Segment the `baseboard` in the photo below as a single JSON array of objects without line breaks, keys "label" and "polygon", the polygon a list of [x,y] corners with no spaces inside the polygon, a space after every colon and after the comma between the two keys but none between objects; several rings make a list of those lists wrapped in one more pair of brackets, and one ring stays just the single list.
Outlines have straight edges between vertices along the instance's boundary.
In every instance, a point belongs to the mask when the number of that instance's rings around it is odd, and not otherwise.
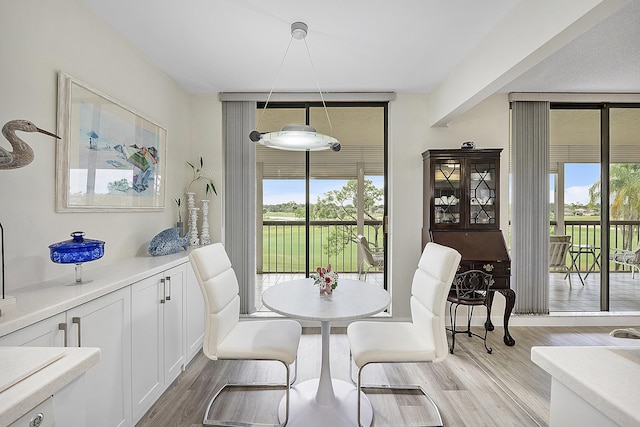
[{"label": "baseboard", "polygon": [[[610,326],[614,327],[621,326],[635,326],[640,325],[640,312],[557,312],[545,315],[524,315],[514,314],[510,316],[509,326],[527,326],[531,327],[540,326],[550,327],[557,326]],[[386,321],[411,321],[411,318],[400,318],[387,315],[379,315],[367,320]],[[319,327],[319,322],[300,320],[302,327],[312,330]],[[474,315],[471,326],[483,326],[486,317],[482,315]],[[335,321],[331,323],[332,329],[339,328],[345,328],[354,321]],[[495,327],[503,327],[503,315],[490,317]],[[262,312],[257,318],[282,318],[282,316]],[[463,325],[467,323],[466,315],[457,317],[457,325]],[[447,325],[449,320],[447,315]]]}]

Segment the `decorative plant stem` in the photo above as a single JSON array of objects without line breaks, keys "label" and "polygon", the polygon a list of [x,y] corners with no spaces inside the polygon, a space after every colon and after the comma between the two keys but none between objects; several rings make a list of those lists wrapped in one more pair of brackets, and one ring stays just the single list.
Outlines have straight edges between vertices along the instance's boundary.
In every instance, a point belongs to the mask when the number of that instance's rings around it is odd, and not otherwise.
[{"label": "decorative plant stem", "polygon": [[199,167],[194,166],[192,163],[188,162],[187,163],[191,168],[193,173],[193,177],[187,188],[189,190],[194,183],[198,181],[201,181],[205,183],[205,194],[208,198],[210,191],[217,195],[217,191],[214,184],[213,179],[213,174],[211,170],[204,167],[204,163],[202,155],[200,156],[200,160]]},{"label": "decorative plant stem", "polygon": [[181,198],[175,198],[174,200],[177,206],[178,210],[178,222],[181,223],[182,223],[181,209]]}]

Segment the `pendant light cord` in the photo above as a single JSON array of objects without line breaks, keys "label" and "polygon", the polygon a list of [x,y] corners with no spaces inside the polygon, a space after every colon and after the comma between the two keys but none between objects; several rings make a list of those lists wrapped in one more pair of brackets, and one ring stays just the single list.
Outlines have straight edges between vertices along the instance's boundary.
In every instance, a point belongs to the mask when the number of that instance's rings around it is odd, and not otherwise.
[{"label": "pendant light cord", "polygon": [[318,78],[316,70],[312,59],[308,45],[305,37],[304,42],[309,59],[314,75],[316,82],[317,88],[319,92],[325,112],[331,131],[333,131],[331,120],[330,120],[328,112],[324,98],[320,87]]},{"label": "pendant light cord", "polygon": [[271,97],[279,76],[282,69],[288,53],[290,47],[293,40],[293,36],[291,36],[287,47],[284,55],[281,61],[280,65],[273,83],[269,93],[261,115],[255,128],[260,128],[260,124],[261,122],[267,107]]},{"label": "pendant light cord", "polygon": [[[274,90],[276,84],[279,77],[291,45],[294,38],[292,34],[284,55],[282,59],[278,70],[275,78],[268,95],[260,117],[256,126],[257,129],[259,129],[267,107]],[[312,59],[308,45],[306,41],[306,34],[303,39],[308,57],[312,68],[317,87],[322,103],[331,131],[333,131],[332,123],[331,122],[325,100],[321,90],[318,78],[316,69]]]}]

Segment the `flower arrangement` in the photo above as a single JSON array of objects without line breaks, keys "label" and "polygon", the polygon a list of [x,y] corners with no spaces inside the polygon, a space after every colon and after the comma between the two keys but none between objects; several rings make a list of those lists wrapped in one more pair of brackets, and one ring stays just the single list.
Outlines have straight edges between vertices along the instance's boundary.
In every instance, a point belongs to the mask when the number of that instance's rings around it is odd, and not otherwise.
[{"label": "flower arrangement", "polygon": [[338,272],[331,270],[331,266],[329,263],[326,268],[319,267],[316,269],[316,273],[312,274],[312,276],[315,280],[315,284],[319,287],[320,291],[320,295],[326,294],[331,295],[333,290],[337,287],[338,283]]}]

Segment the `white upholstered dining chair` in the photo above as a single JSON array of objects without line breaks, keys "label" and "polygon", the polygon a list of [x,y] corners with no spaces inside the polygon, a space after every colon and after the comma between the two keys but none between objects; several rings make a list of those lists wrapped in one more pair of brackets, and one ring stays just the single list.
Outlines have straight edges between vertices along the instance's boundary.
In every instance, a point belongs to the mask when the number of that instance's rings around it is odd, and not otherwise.
[{"label": "white upholstered dining chair", "polygon": [[410,322],[358,321],[348,325],[347,332],[353,363],[357,366],[358,414],[358,425],[360,425],[361,401],[360,390],[367,389],[418,390],[428,398],[434,408],[441,426],[442,420],[436,404],[420,385],[362,385],[362,372],[364,367],[376,363],[409,363],[440,362],[448,355],[448,346],[445,325],[446,300],[461,258],[460,253],[454,249],[430,242],[425,247],[413,277],[410,304],[412,320]]},{"label": "white upholstered dining chair", "polygon": [[[208,358],[214,360],[228,360],[279,361],[285,366],[287,380],[280,384],[238,383],[227,383],[213,396],[206,411],[203,424],[221,426],[264,426],[268,425],[283,426],[288,422],[289,410],[289,395],[291,382],[290,367],[296,360],[301,332],[301,326],[297,321],[285,319],[279,320],[239,321],[239,288],[236,275],[222,243],[216,243],[194,249],[190,252],[189,257],[205,301],[205,331],[203,351]],[[264,424],[210,419],[210,413],[216,398],[228,387],[254,387],[258,389],[273,388],[281,388],[285,391],[286,401],[285,420],[280,424]]]}]

